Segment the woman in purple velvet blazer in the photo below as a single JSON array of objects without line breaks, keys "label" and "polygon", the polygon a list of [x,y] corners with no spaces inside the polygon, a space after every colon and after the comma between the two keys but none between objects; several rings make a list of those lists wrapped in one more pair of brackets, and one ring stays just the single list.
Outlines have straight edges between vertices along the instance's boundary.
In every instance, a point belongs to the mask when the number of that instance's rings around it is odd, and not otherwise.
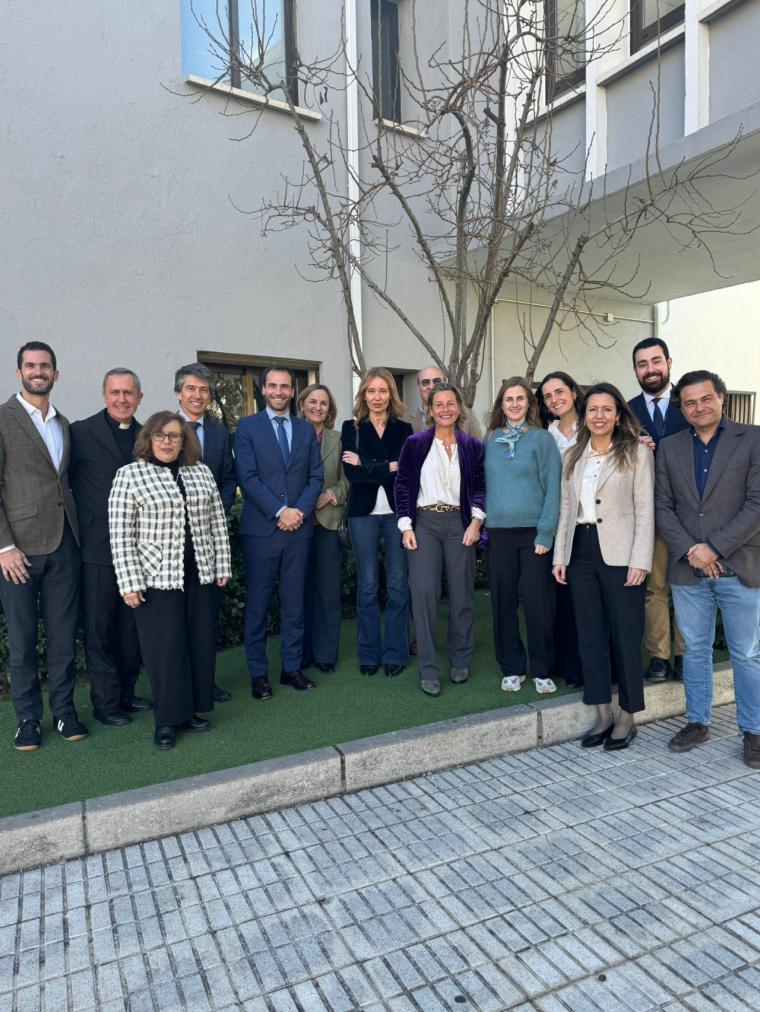
[{"label": "woman in purple velvet blazer", "polygon": [[433,388],[427,405],[432,427],[407,439],[400,455],[395,488],[395,508],[404,548],[408,551],[409,581],[417,643],[417,659],[422,691],[436,697],[441,691],[435,639],[438,603],[441,595],[442,574],[445,568],[449,598],[448,653],[451,683],[458,684],[467,681],[474,644],[474,611],[473,604],[476,552],[485,516],[484,444],[460,430],[463,401],[457,387],[442,382]]}]

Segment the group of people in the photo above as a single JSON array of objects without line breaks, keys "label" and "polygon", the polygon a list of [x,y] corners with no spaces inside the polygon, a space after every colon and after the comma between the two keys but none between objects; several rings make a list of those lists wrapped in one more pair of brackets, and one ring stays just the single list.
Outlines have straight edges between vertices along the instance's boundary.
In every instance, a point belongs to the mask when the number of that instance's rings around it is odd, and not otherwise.
[{"label": "group of people", "polygon": [[[142,397],[139,379],[131,369],[111,369],[103,380],[104,411],[70,426],[49,401],[57,370],[54,351],[42,342],[28,342],[18,353],[17,374],[23,389],[0,408],[0,594],[9,629],[12,697],[19,723],[13,745],[23,752],[40,747],[42,706],[36,663],[38,601],[45,621],[50,701],[55,727],[70,742],[88,735],[74,707],[74,636],[81,607],[94,716],[108,726],[128,723],[132,712],[154,708],[156,747],[171,749],[179,732],[209,730],[208,712],[231,695],[215,683],[214,647],[221,590],[232,575],[226,516],[239,488],[244,499],[240,522],[247,584],[243,642],[254,700],[273,697],[266,649],[267,617],[274,588],[280,583],[280,685],[304,692],[317,687],[304,671],[332,672],[337,664],[341,623],[341,558],[348,538],[357,564],[357,673],[397,677],[409,663],[412,625],[421,690],[433,698],[443,691],[435,634],[444,579],[449,605],[446,651],[451,684],[467,682],[474,648],[475,553],[485,549],[492,605],[494,648],[504,692],[519,692],[529,670],[537,693],[555,692],[557,677],[579,686],[597,715],[581,746],[625,749],[636,736],[635,713],[644,709],[644,679],[684,678],[688,724],[669,742],[673,751],[686,751],[709,737],[715,610],[721,609],[734,675],[745,763],[760,769],[760,427],[733,423],[724,416],[725,386],[714,372],[689,372],[673,387],[669,351],[660,338],[648,338],[633,348],[633,365],[642,393],[629,402],[608,382],[583,389],[565,372],[551,372],[536,388],[519,375],[502,382],[483,431],[456,387],[433,365],[418,373],[419,406],[409,413],[387,368],[371,368],[360,380],[351,417],[336,431],[337,405],[327,386],[312,383],[297,396],[292,370],[272,365],[261,374],[265,409],[240,420],[234,438],[206,414],[213,392],[211,372],[200,362],[181,367],[174,378],[179,410],[156,412],[141,426],[134,418]],[[133,694],[142,658],[152,690],[153,702]],[[385,607],[380,606],[380,558],[385,570]],[[612,681],[618,681],[619,712],[612,712]],[[678,626],[670,622],[669,587]],[[651,657],[642,669],[642,639]],[[526,643],[517,620],[522,604]]]}]

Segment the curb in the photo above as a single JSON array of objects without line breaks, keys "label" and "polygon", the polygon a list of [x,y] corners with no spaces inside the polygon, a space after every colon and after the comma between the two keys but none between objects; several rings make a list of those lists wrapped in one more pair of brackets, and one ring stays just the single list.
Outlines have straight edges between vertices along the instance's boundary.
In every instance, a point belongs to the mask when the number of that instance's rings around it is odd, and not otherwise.
[{"label": "curb", "polygon": [[[589,726],[591,708],[583,704],[580,693],[564,697],[456,718],[301,753],[47,809],[0,819],[0,875],[79,857],[160,837],[376,786],[435,771],[577,739]],[[683,685],[675,681],[645,686],[646,710],[637,715],[638,725],[684,714],[685,704]],[[728,662],[714,666],[714,707],[734,701],[732,665]]]}]

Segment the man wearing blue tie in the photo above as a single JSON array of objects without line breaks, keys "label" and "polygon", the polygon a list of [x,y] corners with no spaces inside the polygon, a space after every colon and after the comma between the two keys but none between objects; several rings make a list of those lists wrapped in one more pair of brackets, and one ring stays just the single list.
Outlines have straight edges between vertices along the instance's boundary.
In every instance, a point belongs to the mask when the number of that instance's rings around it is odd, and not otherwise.
[{"label": "man wearing blue tie", "polygon": [[294,375],[288,367],[273,366],[264,370],[261,382],[266,404],[266,410],[242,419],[236,428],[235,449],[238,482],[244,497],[240,526],[245,556],[247,594],[244,637],[247,664],[252,681],[252,696],[260,700],[272,698],[266,650],[267,614],[275,583],[280,583],[281,669],[280,683],[304,691],[316,687],[301,671],[304,625],[304,585],[310,542],[313,531],[312,516],[323,483],[323,468],[319,446],[313,426],[291,415],[292,400],[295,390]]},{"label": "man wearing blue tie", "polygon": [[[641,423],[643,433],[641,439],[655,452],[662,439],[688,427],[677,404],[671,402],[672,383],[670,375],[672,363],[666,343],[656,336],[641,340],[633,349],[632,356],[634,371],[642,393],[629,401],[629,405]],[[652,567],[646,584],[645,629],[644,644],[650,655],[650,664],[644,674],[649,681],[664,681],[670,673],[671,632],[674,646],[675,664],[672,672],[674,679],[683,680],[683,640],[675,624],[671,622],[667,576],[668,562],[668,549],[663,539],[656,533]]]}]

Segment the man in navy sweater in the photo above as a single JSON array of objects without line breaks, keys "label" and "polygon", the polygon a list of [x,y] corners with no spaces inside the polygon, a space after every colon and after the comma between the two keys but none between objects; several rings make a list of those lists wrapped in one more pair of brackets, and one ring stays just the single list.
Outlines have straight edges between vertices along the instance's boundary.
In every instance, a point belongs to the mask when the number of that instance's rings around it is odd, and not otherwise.
[{"label": "man in navy sweater", "polygon": [[[677,404],[671,401],[672,382],[670,377],[672,362],[666,342],[656,337],[650,337],[639,342],[633,349],[632,356],[634,371],[642,393],[630,400],[629,405],[641,423],[645,434],[641,437],[655,453],[661,440],[688,427]],[[670,673],[671,632],[674,646],[675,662],[672,674],[678,681],[683,679],[683,641],[675,623],[671,623],[669,603],[669,586],[667,581],[668,549],[662,537],[657,532],[651,571],[646,584],[645,628],[644,642],[651,659],[644,676],[650,681],[664,681]]]}]

